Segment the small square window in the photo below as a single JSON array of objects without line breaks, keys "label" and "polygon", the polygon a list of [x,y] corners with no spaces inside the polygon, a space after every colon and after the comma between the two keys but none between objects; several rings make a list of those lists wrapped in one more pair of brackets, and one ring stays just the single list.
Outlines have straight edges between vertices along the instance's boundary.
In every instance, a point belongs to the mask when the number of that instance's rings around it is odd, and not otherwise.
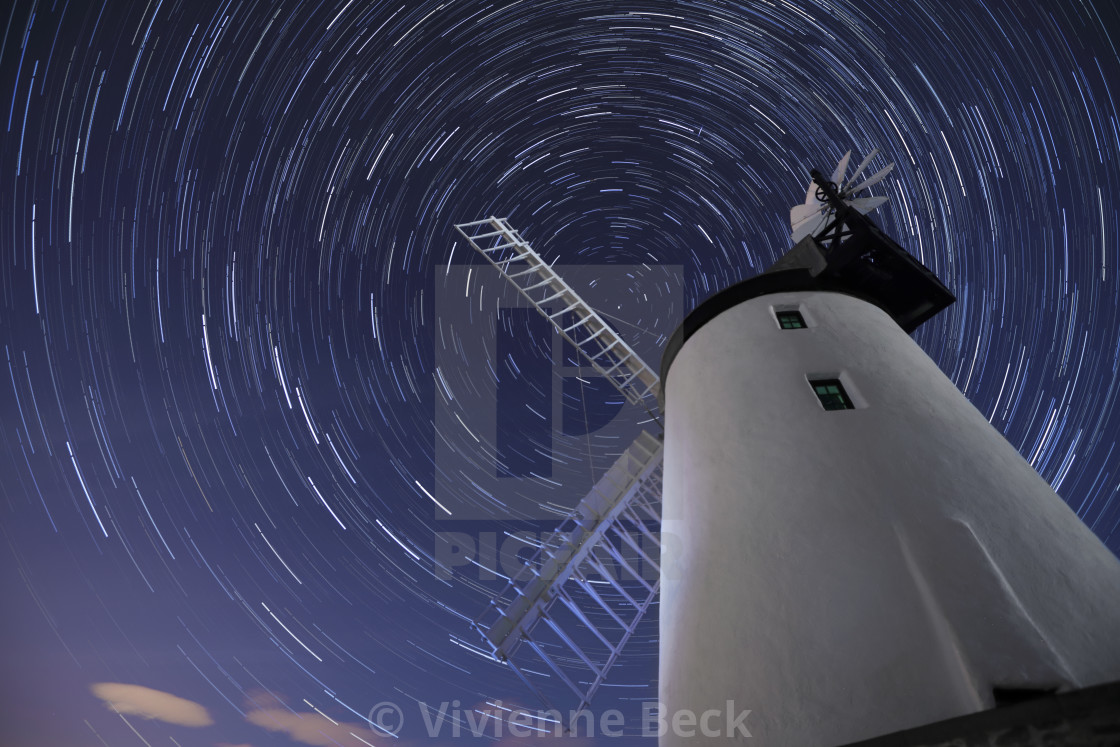
[{"label": "small square window", "polygon": [[824,379],[820,380],[813,380],[809,382],[825,410],[839,410],[854,409],[854,405],[838,379]]},{"label": "small square window", "polygon": [[804,319],[800,312],[796,310],[787,310],[785,311],[776,311],[776,317],[781,329],[785,330],[794,329],[802,329],[807,327]]}]

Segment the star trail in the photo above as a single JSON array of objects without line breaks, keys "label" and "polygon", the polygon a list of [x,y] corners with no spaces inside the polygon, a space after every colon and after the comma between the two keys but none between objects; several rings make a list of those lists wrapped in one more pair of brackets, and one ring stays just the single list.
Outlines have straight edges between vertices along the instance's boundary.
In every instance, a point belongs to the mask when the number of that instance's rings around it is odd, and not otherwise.
[{"label": "star trail", "polygon": [[[487,488],[496,448],[480,414],[533,356],[497,356],[504,340],[537,334],[526,316],[493,314],[504,293],[452,226],[493,215],[507,218],[551,264],[581,268],[580,285],[652,364],[682,315],[714,291],[763,271],[789,248],[789,207],[802,201],[811,167],[829,171],[845,151],[897,167],[873,192],[890,198],[872,217],[951,289],[959,301],[915,333],[916,341],[1112,550],[1120,555],[1120,206],[1120,14],[1110,1],[826,0],[529,3],[344,0],[311,3],[19,0],[1,16],[0,345],[0,477],[5,661],[0,733],[5,744],[378,744],[425,739],[426,718],[439,710],[467,734],[475,716],[499,722],[515,703],[537,706],[509,671],[482,655],[469,625],[502,581],[500,561],[484,552],[446,574],[447,533],[542,531],[580,497],[558,475],[577,469],[595,477],[627,443],[589,425],[525,447],[527,464],[558,464],[557,471],[528,470],[518,506]],[[604,695],[604,707],[630,708],[656,696],[656,662],[645,640]],[[406,722],[397,736],[371,713],[386,702],[400,705]],[[567,414],[586,412],[587,389],[565,385]],[[616,417],[632,428],[645,414],[623,407]],[[526,428],[547,416],[525,407]],[[614,266],[625,279],[598,282]]]}]

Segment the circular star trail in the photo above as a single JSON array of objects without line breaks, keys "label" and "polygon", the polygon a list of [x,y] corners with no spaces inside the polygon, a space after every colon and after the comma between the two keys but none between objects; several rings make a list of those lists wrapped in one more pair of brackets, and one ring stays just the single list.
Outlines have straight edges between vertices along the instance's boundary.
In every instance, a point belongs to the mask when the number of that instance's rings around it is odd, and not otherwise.
[{"label": "circular star trail", "polygon": [[[516,338],[529,322],[488,314],[503,292],[452,226],[492,215],[507,217],[548,261],[573,269],[590,295],[602,275],[604,311],[653,356],[685,312],[712,292],[762,271],[789,249],[788,207],[802,201],[810,168],[830,169],[846,150],[897,168],[875,192],[891,199],[873,218],[957,294],[958,302],[915,333],[915,339],[1112,550],[1120,553],[1117,381],[1120,293],[1120,16],[1109,2],[629,2],[226,2],[17,2],[0,20],[2,158],[0,316],[5,371],[0,388],[5,604],[3,622],[10,647],[3,719],[7,742],[150,744],[391,743],[366,717],[377,702],[399,703],[407,716],[401,738],[424,736],[417,703],[484,712],[497,701],[533,703],[510,672],[478,655],[469,624],[501,584],[474,565],[438,572],[449,534],[514,533],[526,517],[471,483],[491,474],[480,409],[497,408],[503,369],[473,341]],[[556,441],[556,460],[595,476],[623,446],[596,432]],[[605,702],[622,707],[655,697],[656,666],[641,643]],[[552,517],[579,498],[560,482],[538,479],[528,501]]]}]

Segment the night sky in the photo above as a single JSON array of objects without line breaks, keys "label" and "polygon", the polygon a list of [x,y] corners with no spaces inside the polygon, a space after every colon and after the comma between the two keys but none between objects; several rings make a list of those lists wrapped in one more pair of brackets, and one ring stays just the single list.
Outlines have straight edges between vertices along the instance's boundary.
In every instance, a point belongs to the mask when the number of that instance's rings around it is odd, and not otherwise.
[{"label": "night sky", "polygon": [[[959,301],[915,333],[915,339],[1111,549],[1120,554],[1120,387],[1120,56],[1120,15],[1110,0],[691,2],[342,0],[318,3],[20,0],[0,15],[0,251],[0,511],[3,661],[0,738],[2,745],[380,745],[427,741],[420,703],[475,714],[536,703],[508,670],[480,656],[469,624],[503,582],[472,562],[444,571],[452,532],[482,545],[484,533],[545,532],[649,418],[580,380],[536,318],[517,308],[452,226],[491,215],[506,217],[657,366],[660,346],[688,310],[712,292],[762,271],[789,248],[789,207],[803,200],[810,167],[828,171],[849,148],[855,163],[877,146],[896,171],[875,193],[891,197],[874,219],[954,291]],[[623,708],[628,735],[639,733],[638,704],[656,697],[655,635],[643,635],[596,709]],[[397,740],[365,721],[372,707],[396,702],[406,720]],[[454,744],[448,719],[439,740]]]}]

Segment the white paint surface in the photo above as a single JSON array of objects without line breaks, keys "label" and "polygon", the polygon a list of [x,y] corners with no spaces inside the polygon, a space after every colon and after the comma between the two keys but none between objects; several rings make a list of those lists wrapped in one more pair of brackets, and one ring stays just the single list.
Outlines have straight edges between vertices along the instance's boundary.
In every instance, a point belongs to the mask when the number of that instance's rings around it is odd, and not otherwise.
[{"label": "white paint surface", "polygon": [[[841,293],[777,293],[744,302],[708,322],[687,341],[673,363],[665,383],[664,556],[661,599],[660,698],[669,717],[681,710],[750,709],[748,743],[760,747],[828,747],[990,708],[993,687],[1082,687],[1120,678],[1120,563],[906,334],[879,308]],[[840,374],[861,409],[825,412],[807,383],[806,374]],[[811,328],[781,331],[770,309],[801,305]],[[705,738],[675,738],[670,730],[660,744],[676,746]]]}]

